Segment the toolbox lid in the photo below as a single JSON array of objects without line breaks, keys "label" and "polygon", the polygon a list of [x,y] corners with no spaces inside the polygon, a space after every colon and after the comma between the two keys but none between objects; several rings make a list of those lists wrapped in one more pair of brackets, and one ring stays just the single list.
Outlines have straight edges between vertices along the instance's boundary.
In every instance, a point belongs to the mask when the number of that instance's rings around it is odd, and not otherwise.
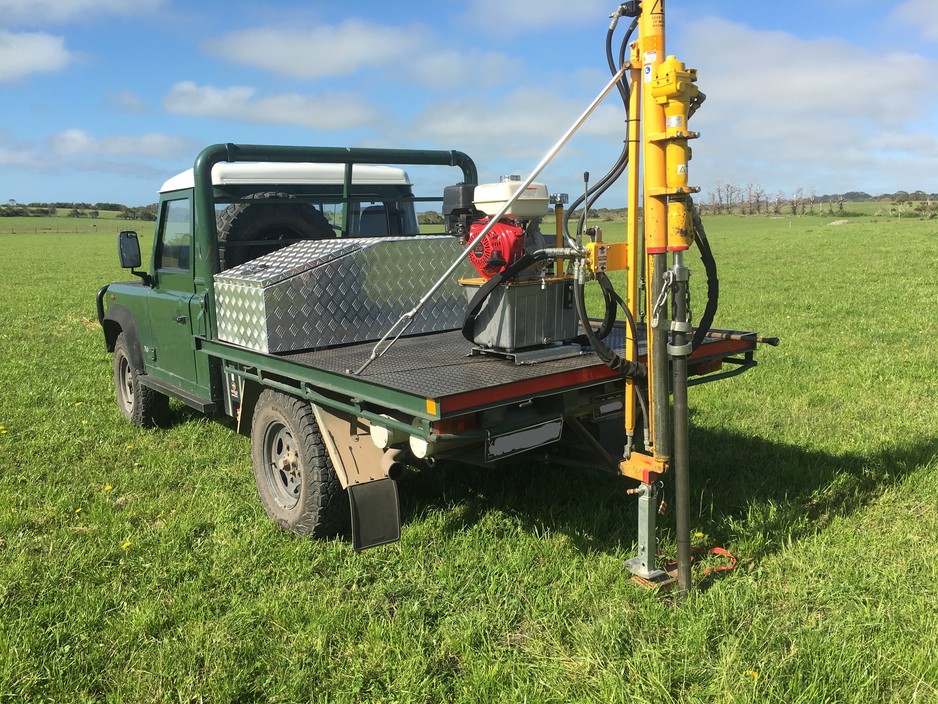
[{"label": "toolbox lid", "polygon": [[348,239],[332,239],[330,240],[308,240],[299,242],[216,274],[214,278],[216,282],[222,282],[255,288],[265,288],[319,266],[371,244],[374,240]]}]

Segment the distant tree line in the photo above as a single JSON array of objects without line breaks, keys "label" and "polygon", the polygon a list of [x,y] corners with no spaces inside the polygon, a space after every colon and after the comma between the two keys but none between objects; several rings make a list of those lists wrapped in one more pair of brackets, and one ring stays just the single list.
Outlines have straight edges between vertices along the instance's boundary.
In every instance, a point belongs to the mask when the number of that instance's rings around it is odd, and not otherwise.
[{"label": "distant tree line", "polygon": [[[850,215],[847,204],[854,202],[877,202],[883,204],[874,214],[899,216],[908,215],[931,219],[938,218],[938,193],[927,193],[921,190],[909,192],[901,190],[894,193],[875,195],[860,191],[850,191],[840,194],[828,194],[818,195],[815,190],[799,187],[790,192],[780,190],[773,194],[768,193],[761,185],[749,183],[744,186],[721,180],[714,187],[695,197],[695,203],[703,214],[761,215],[765,216]],[[588,210],[588,220],[594,222],[615,221],[627,218],[627,208],[598,208]],[[444,223],[442,215],[436,211],[429,210],[418,214],[419,224],[435,225]],[[571,228],[579,215],[579,210],[571,214]]]},{"label": "distant tree line", "polygon": [[119,218],[129,220],[138,220],[151,221],[156,220],[157,204],[135,207],[129,207],[118,203],[100,202],[93,204],[82,202],[59,202],[47,203],[35,202],[21,205],[11,198],[6,205],[0,206],[0,217],[47,217],[61,215],[78,218],[88,217],[94,219],[99,217],[101,211],[108,211],[117,212]]},{"label": "distant tree line", "polygon": [[37,217],[54,216],[58,213],[55,207],[37,207],[15,204],[16,205],[0,206],[0,217],[28,217],[32,216]]},{"label": "distant tree line", "polygon": [[900,214],[904,211],[930,218],[938,217],[938,194],[929,194],[919,190],[912,192],[903,191],[875,196],[859,191],[852,191],[841,194],[831,194],[817,195],[815,189],[796,188],[790,193],[780,190],[771,196],[760,184],[741,185],[719,180],[716,185],[698,199],[698,205],[705,213],[778,216],[785,215],[790,216],[848,214],[844,204],[852,202],[883,202],[885,207],[876,212],[880,215],[887,211],[891,214]]},{"label": "distant tree line", "polygon": [[133,220],[154,221],[157,219],[157,204],[150,205],[133,208],[121,207],[119,211],[119,217],[123,219]]}]

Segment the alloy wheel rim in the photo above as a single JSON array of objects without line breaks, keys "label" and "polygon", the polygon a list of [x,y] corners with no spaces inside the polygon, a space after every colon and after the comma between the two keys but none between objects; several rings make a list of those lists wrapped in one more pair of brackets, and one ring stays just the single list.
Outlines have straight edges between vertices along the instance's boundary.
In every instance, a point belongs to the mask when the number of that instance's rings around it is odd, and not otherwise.
[{"label": "alloy wheel rim", "polygon": [[276,502],[281,508],[289,510],[295,508],[299,501],[301,486],[301,477],[298,451],[292,434],[286,426],[281,423],[272,423],[267,429],[264,447],[264,466],[267,483]]}]

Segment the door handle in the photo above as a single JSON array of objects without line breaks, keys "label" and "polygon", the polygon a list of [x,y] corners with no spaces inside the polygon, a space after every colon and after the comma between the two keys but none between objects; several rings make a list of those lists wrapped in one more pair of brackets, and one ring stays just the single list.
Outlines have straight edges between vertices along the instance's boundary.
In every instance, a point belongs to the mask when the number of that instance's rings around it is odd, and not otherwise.
[{"label": "door handle", "polygon": [[173,319],[175,322],[181,325],[185,324],[187,321],[187,316],[181,315],[179,316],[174,316]]}]

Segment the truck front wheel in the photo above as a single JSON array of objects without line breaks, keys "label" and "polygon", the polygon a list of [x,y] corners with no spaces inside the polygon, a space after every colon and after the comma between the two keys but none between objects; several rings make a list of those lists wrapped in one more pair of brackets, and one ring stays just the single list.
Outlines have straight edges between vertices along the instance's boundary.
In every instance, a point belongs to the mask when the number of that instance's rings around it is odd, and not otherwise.
[{"label": "truck front wheel", "polygon": [[118,406],[124,417],[142,427],[155,427],[164,421],[168,412],[168,397],[139,383],[143,372],[136,368],[129,354],[129,346],[125,333],[121,332],[115,341],[114,354],[114,381]]},{"label": "truck front wheel", "polygon": [[324,445],[320,431],[309,403],[298,398],[266,389],[258,399],[252,423],[252,458],[257,489],[266,513],[279,526],[296,534],[327,537],[348,531],[349,509],[347,495],[340,482]]}]

